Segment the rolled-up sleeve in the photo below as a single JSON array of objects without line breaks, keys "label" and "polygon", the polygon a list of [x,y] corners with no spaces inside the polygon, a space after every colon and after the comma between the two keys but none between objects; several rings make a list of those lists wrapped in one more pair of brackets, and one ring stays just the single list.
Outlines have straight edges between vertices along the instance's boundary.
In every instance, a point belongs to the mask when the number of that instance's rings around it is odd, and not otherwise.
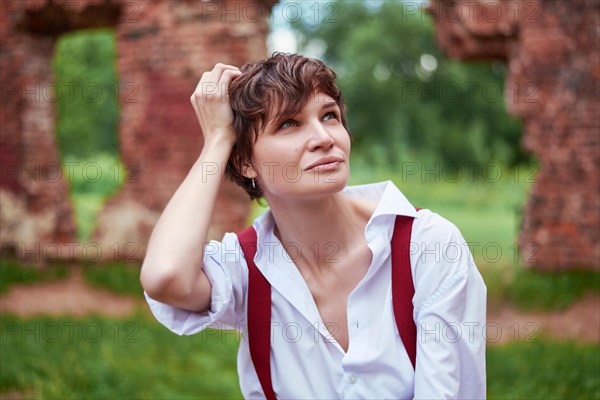
[{"label": "rolled-up sleeve", "polygon": [[241,330],[244,323],[248,270],[236,234],[232,233],[226,233],[222,241],[210,241],[205,247],[203,263],[204,270],[212,286],[211,293],[211,310],[202,313],[186,310],[156,301],[144,292],[146,300],[153,314],[158,321],[170,330],[179,335],[191,335],[209,327],[220,329],[232,329]]},{"label": "rolled-up sleeve", "polygon": [[466,242],[456,226],[434,213],[427,213],[419,224],[422,233],[416,241],[418,249],[411,258],[415,266],[414,277],[416,275],[414,305],[414,316],[417,327],[417,359],[415,375],[415,399],[486,399],[485,333],[487,289],[473,259]]}]

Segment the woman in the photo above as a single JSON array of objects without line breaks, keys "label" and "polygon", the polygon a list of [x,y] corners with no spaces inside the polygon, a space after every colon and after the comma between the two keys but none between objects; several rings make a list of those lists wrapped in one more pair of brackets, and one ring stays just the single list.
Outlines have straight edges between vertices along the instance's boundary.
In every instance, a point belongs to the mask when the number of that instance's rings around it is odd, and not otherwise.
[{"label": "woman", "polygon": [[[146,298],[158,320],[176,333],[190,335],[210,326],[247,332],[249,309],[256,310],[255,300],[248,295],[249,271],[257,271],[272,291],[266,301],[271,325],[266,341],[266,367],[254,357],[257,340],[244,335],[238,352],[238,370],[244,398],[485,398],[485,322],[486,288],[457,227],[429,210],[416,210],[391,181],[347,188],[351,139],[347,128],[345,106],[333,72],[320,61],[297,55],[275,53],[271,58],[238,67],[220,64],[203,74],[191,100],[204,135],[204,146],[199,158],[166,207],[151,236],[141,275]],[[241,236],[228,232],[221,241],[205,242],[217,191],[225,175],[244,188],[252,199],[264,197],[271,209],[253,222],[257,255],[240,246]],[[410,250],[407,279],[392,286],[392,242],[398,218],[409,219]],[[418,333],[412,340],[402,336],[397,317],[398,308],[409,312]],[[406,306],[396,308],[397,288],[412,279],[414,286]],[[203,175],[205,163],[228,166],[217,174]],[[416,361],[411,359],[410,346],[416,347]]]}]

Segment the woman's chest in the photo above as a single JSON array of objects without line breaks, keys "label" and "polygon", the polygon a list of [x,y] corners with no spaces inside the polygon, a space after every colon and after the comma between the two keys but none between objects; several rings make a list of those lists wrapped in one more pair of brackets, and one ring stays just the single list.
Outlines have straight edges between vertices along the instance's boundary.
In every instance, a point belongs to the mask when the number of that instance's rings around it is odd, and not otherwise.
[{"label": "woman's chest", "polygon": [[333,338],[337,341],[344,351],[348,351],[349,344],[347,307],[349,296],[368,272],[372,259],[372,254],[369,247],[365,247],[354,253],[352,257],[339,260],[339,265],[329,273],[325,273],[317,277],[307,277],[306,282],[322,320],[325,328]]}]

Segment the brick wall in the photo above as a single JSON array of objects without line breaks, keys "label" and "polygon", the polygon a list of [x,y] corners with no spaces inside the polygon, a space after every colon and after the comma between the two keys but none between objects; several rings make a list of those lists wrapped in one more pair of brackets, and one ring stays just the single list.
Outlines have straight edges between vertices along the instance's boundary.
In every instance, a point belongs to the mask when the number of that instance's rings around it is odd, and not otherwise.
[{"label": "brick wall", "polygon": [[448,56],[465,60],[480,59],[494,59],[507,61],[506,99],[509,112],[524,120],[523,146],[537,157],[540,167],[524,209],[519,242],[525,261],[539,269],[572,269],[577,268],[600,269],[600,57],[598,46],[600,39],[600,0],[505,0],[483,1],[461,0],[456,1],[434,0],[428,7],[435,23],[438,42]]},{"label": "brick wall", "polygon": [[[52,82],[51,60],[56,40],[61,33],[90,27],[113,26],[117,34],[117,61],[120,84],[120,109],[119,136],[121,159],[128,176],[120,191],[108,201],[98,220],[92,240],[100,249],[104,259],[142,260],[150,233],[160,213],[197,158],[202,147],[202,136],[189,99],[203,72],[212,68],[217,61],[240,66],[247,61],[265,57],[269,14],[273,1],[241,1],[205,2],[186,0],[80,0],[76,1],[9,0],[2,2],[1,47],[2,90],[1,134],[2,178],[0,182],[2,237],[3,247],[17,243],[17,252],[48,243],[56,243],[63,248],[62,254],[71,257],[75,230],[65,179],[55,179],[44,171],[59,163],[55,141],[54,103],[14,89]],[[225,232],[241,229],[246,223],[250,204],[244,192],[233,184],[225,182],[219,194],[208,239],[220,239]],[[35,162],[39,176],[19,175],[12,171]]]},{"label": "brick wall", "polygon": [[54,51],[55,36],[27,32],[26,21],[28,17],[26,6],[32,3],[16,3],[2,2],[0,31],[2,96],[0,106],[0,165],[0,233],[3,251],[20,254],[28,259],[39,260],[40,251],[48,244],[73,242],[75,235],[75,226],[72,216],[72,208],[67,195],[67,184],[60,171],[54,132],[55,125],[52,85],[51,59]]}]

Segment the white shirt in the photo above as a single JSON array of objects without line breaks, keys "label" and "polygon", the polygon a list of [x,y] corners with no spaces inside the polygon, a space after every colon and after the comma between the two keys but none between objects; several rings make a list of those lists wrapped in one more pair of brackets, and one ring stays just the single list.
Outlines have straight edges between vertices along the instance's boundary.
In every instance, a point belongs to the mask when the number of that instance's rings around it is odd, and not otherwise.
[{"label": "white shirt", "polygon": [[[289,248],[287,252],[273,232],[274,222],[271,212],[267,211],[253,222],[259,244],[254,263],[272,285],[271,371],[273,388],[278,398],[326,399],[436,399],[440,398],[483,399],[486,394],[485,349],[486,288],[463,238],[456,226],[430,210],[416,211],[392,181],[347,187],[342,192],[349,196],[379,202],[365,229],[365,238],[374,255],[368,272],[350,294],[347,301],[349,347],[346,354],[325,327],[309,289],[293,262],[297,249]],[[192,335],[210,326],[219,329],[236,329],[242,332],[237,364],[243,398],[265,398],[249,353],[246,324],[248,269],[235,233],[226,233],[222,241],[211,241],[205,248],[204,269],[212,285],[211,311],[204,313],[191,312],[160,303],[145,295],[154,315],[162,324],[179,335]],[[418,328],[416,372],[412,366],[395,325],[391,295],[391,239],[396,215],[415,216],[411,240],[411,266],[415,288],[413,316]]]}]

